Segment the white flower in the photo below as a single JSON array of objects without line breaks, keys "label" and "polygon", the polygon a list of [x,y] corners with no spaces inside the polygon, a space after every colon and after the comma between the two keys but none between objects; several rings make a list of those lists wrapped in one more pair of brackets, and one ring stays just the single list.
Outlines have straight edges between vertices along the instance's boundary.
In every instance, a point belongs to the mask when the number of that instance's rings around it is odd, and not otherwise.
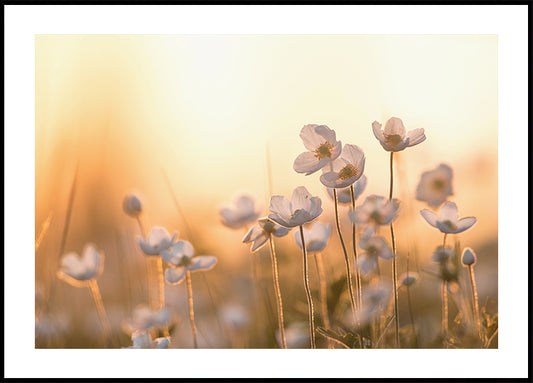
[{"label": "white flower", "polygon": [[399,200],[395,198],[390,200],[382,196],[374,195],[370,195],[365,200],[365,201],[354,210],[349,213],[349,218],[355,223],[364,225],[368,224],[373,226],[388,225],[397,217],[399,209]]},{"label": "white flower", "polygon": [[357,181],[363,174],[365,163],[365,156],[363,150],[358,146],[349,144],[345,144],[341,154],[338,158],[331,162],[331,166],[322,169],[323,174],[321,175],[320,180],[324,186],[331,188],[345,188]]},{"label": "white flower", "polygon": [[434,252],[432,256],[432,260],[435,262],[444,263],[446,262],[453,257],[454,253],[454,251],[451,247],[447,246],[445,248],[442,246],[438,246]]},{"label": "white flower", "polygon": [[[309,253],[314,253],[322,251],[326,246],[328,241],[331,234],[331,226],[328,224],[324,224],[318,221],[317,220],[309,229],[303,228],[307,251]],[[301,233],[298,231],[294,231],[294,238],[298,246],[302,249]]]},{"label": "white flower", "polygon": [[254,199],[251,195],[243,194],[234,199],[234,205],[229,205],[221,208],[219,212],[222,220],[222,224],[232,229],[239,229],[252,223],[260,216],[260,211],[256,208]]},{"label": "white flower", "polygon": [[232,329],[237,329],[246,327],[250,321],[250,316],[248,312],[244,307],[240,305],[235,303],[231,303],[224,306],[221,310],[221,316],[224,323]]},{"label": "white flower", "polygon": [[257,224],[253,226],[249,230],[246,234],[242,241],[245,243],[253,242],[251,248],[252,253],[257,250],[266,243],[268,239],[270,234],[271,234],[277,237],[282,237],[286,235],[291,229],[279,225],[268,218],[264,216],[264,218],[259,219]]},{"label": "white flower", "polygon": [[126,195],[123,201],[123,209],[126,214],[134,218],[137,218],[142,212],[142,204],[140,198],[136,195],[132,193],[133,194],[130,194]]},{"label": "white flower", "polygon": [[295,160],[293,166],[294,170],[299,173],[303,173],[309,175],[321,169],[331,161],[335,159],[341,154],[342,146],[341,142],[336,140],[336,132],[325,125],[310,124],[303,127],[300,134],[304,144],[308,151],[300,154]]},{"label": "white flower", "polygon": [[463,250],[462,259],[462,264],[465,266],[470,266],[475,264],[476,262],[476,256],[475,252],[470,248],[468,247]]},{"label": "white flower", "polygon": [[420,201],[425,201],[432,207],[436,208],[446,201],[447,197],[452,196],[453,192],[452,184],[453,172],[452,168],[447,165],[442,163],[436,168],[432,170],[424,172],[422,174],[416,190],[416,199]]},{"label": "white flower", "polygon": [[[363,250],[358,257],[358,266],[364,274],[368,274],[376,269],[378,264],[378,257],[387,260],[392,259],[394,255],[386,240],[380,236],[365,234],[359,242],[359,247]],[[371,233],[367,231],[366,233]]]},{"label": "white flower", "polygon": [[285,197],[277,195],[272,196],[270,202],[270,208],[271,213],[268,218],[285,227],[293,227],[300,226],[307,222],[311,221],[317,217],[322,213],[321,202],[319,197],[312,197],[306,188],[302,186],[295,188],[290,201],[285,198]]},{"label": "white flower", "polygon": [[390,287],[386,282],[382,281],[381,286],[379,282],[374,281],[362,289],[362,309],[359,309],[356,314],[361,324],[365,324],[369,323],[376,318],[381,315],[382,311],[387,310],[392,294]]},{"label": "white flower", "polygon": [[[339,204],[351,204],[352,200],[351,199],[351,191],[349,186],[345,188],[341,188],[337,189],[337,199]],[[364,174],[353,184],[354,192],[354,201],[362,194],[366,187],[367,183],[367,178]],[[334,201],[334,195],[333,188],[326,188],[329,197]]]},{"label": "white flower", "polygon": [[184,240],[180,240],[171,246],[170,250],[165,250],[161,252],[161,257],[172,266],[166,269],[165,274],[165,278],[169,284],[178,284],[183,281],[187,272],[213,269],[217,262],[217,257],[206,255],[194,256],[194,249],[190,242]]},{"label": "white flower", "polygon": [[424,129],[416,129],[409,131],[406,135],[406,130],[401,119],[396,117],[391,117],[387,122],[384,129],[382,130],[382,125],[375,120],[372,124],[373,132],[375,136],[386,151],[395,152],[403,150],[407,147],[410,147],[418,144],[422,142],[426,139]]},{"label": "white flower", "polygon": [[76,252],[71,252],[64,255],[61,260],[61,268],[58,272],[58,277],[75,286],[83,286],[87,282],[96,278],[103,272],[104,254],[102,251],[98,251],[95,245],[91,243],[85,245],[81,258]]},{"label": "white flower", "polygon": [[407,274],[407,272],[402,274],[399,278],[400,284],[406,286],[410,286],[417,282],[419,278],[418,272],[410,271]]},{"label": "white flower", "polygon": [[169,338],[162,337],[154,339],[153,341],[148,331],[137,331],[132,334],[132,338],[133,346],[124,347],[130,349],[160,349],[167,348],[170,342]]},{"label": "white flower", "polygon": [[146,255],[153,256],[161,255],[160,254],[163,250],[167,250],[170,246],[171,247],[177,235],[176,231],[171,238],[166,229],[162,227],[158,226],[154,226],[151,231],[148,237],[148,239],[146,242],[141,236],[137,236],[138,243],[141,249]]},{"label": "white flower", "polygon": [[171,318],[170,311],[166,308],[162,308],[157,310],[153,310],[146,305],[142,304],[135,308],[133,313],[133,317],[131,321],[127,322],[127,326],[128,332],[141,331],[146,331],[154,327],[158,327],[156,328],[167,326]]},{"label": "white flower", "polygon": [[458,210],[456,204],[452,202],[447,202],[441,207],[439,217],[433,212],[427,209],[420,210],[420,213],[425,220],[432,226],[438,228],[442,233],[451,234],[455,234],[463,232],[475,224],[477,220],[473,217],[458,218]]},{"label": "white flower", "polygon": [[[309,325],[304,322],[294,322],[285,327],[285,336],[288,349],[289,348],[308,348],[310,340],[309,339]],[[281,338],[279,328],[276,332],[276,338],[279,345],[281,346]]]}]

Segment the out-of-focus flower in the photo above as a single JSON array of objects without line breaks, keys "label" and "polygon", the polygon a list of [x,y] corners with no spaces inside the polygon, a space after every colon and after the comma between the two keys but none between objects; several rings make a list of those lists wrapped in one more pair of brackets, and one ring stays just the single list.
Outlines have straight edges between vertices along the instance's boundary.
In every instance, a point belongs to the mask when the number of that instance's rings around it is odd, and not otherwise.
[{"label": "out-of-focus flower", "polygon": [[264,218],[259,219],[257,224],[251,227],[244,237],[242,241],[245,243],[253,242],[251,248],[252,253],[257,250],[266,243],[268,239],[270,234],[274,235],[276,237],[282,237],[288,234],[290,229],[277,224],[265,216]]},{"label": "out-of-focus flower", "polygon": [[295,160],[293,166],[294,170],[299,173],[303,173],[309,175],[323,168],[331,161],[335,159],[341,154],[342,146],[341,141],[336,141],[336,132],[325,125],[308,124],[304,126],[300,133],[304,145],[308,151],[300,154]]},{"label": "out-of-focus flower", "polygon": [[438,246],[434,252],[432,256],[432,261],[442,263],[446,262],[453,257],[454,253],[454,251],[451,247],[447,246],[446,247],[440,246]]},{"label": "out-of-focus flower", "polygon": [[[307,253],[314,253],[322,251],[326,246],[328,241],[331,234],[331,226],[328,224],[324,224],[318,221],[317,221],[308,229],[304,227],[303,230],[306,243]],[[302,249],[301,235],[299,231],[294,231],[294,238],[298,246]]]},{"label": "out-of-focus flower", "polygon": [[138,195],[131,193],[127,195],[126,195],[123,201],[123,209],[125,213],[131,217],[136,218],[142,213],[142,204],[141,200]]},{"label": "out-of-focus flower", "polygon": [[[337,199],[339,204],[351,204],[351,191],[349,186],[345,188],[341,188],[337,189]],[[364,174],[353,184],[354,190],[354,201],[362,194],[366,187],[367,183],[367,178]],[[329,197],[334,201],[334,195],[333,188],[326,188]]]},{"label": "out-of-focus flower", "polygon": [[422,173],[416,191],[416,200],[427,202],[429,206],[436,208],[440,206],[448,197],[453,195],[452,181],[453,175],[453,169],[447,165],[442,163],[437,168]]},{"label": "out-of-focus flower", "polygon": [[140,247],[144,254],[150,256],[155,256],[159,255],[164,250],[166,250],[173,245],[175,239],[177,236],[177,232],[174,233],[172,237],[171,237],[166,229],[160,226],[154,226],[151,231],[146,242],[141,236],[137,236],[137,240]]},{"label": "out-of-focus flower", "polygon": [[409,131],[406,135],[406,130],[401,119],[396,117],[391,117],[387,122],[384,129],[382,131],[382,125],[375,120],[372,124],[372,129],[375,136],[386,151],[393,152],[397,152],[418,144],[424,141],[426,137],[423,129],[416,129]]},{"label": "out-of-focus flower", "polygon": [[320,198],[311,196],[311,195],[305,187],[301,186],[294,189],[294,190],[290,201],[283,196],[275,195],[271,197],[270,204],[270,208],[271,214],[269,214],[268,218],[285,227],[295,227],[311,221],[316,218],[322,213],[321,202]]},{"label": "out-of-focus flower", "polygon": [[59,278],[64,280],[74,286],[84,286],[88,282],[98,277],[103,272],[104,258],[104,254],[102,251],[98,251],[95,245],[89,242],[84,248],[81,258],[76,252],[71,252],[64,255],[61,260],[61,267],[57,274]]},{"label": "out-of-focus flower", "polygon": [[323,175],[319,178],[323,185],[329,188],[345,188],[357,181],[363,174],[365,163],[365,156],[363,150],[358,146],[349,144],[345,144],[339,157],[331,162],[331,166],[322,168]]},{"label": "out-of-focus flower", "polygon": [[365,201],[354,210],[349,213],[349,218],[354,222],[361,225],[371,225],[373,226],[388,225],[397,217],[399,209],[399,200],[395,198],[390,200],[382,196],[374,195],[370,195],[365,200]]},{"label": "out-of-focus flower", "polygon": [[232,229],[239,229],[252,223],[260,216],[260,210],[256,209],[255,199],[251,196],[246,194],[242,194],[234,199],[234,204],[222,207],[219,211],[222,220],[222,224]]},{"label": "out-of-focus flower", "polygon": [[169,338],[163,337],[157,338],[153,341],[148,331],[137,331],[132,334],[132,339],[133,345],[129,347],[123,347],[129,349],[162,349],[167,348],[170,342]]},{"label": "out-of-focus flower", "polygon": [[465,267],[468,266],[474,265],[476,262],[476,256],[475,252],[470,248],[468,247],[463,250],[462,257],[462,263]]},{"label": "out-of-focus flower", "polygon": [[157,310],[153,310],[146,305],[142,304],[136,307],[133,312],[133,317],[130,321],[126,322],[126,328],[128,333],[132,333],[136,331],[146,331],[152,328],[157,328],[167,326],[169,323],[171,318],[171,314],[168,308],[162,308]]},{"label": "out-of-focus flower", "polygon": [[410,286],[417,282],[419,278],[418,272],[410,271],[407,274],[407,272],[402,274],[399,278],[400,284],[404,286]]},{"label": "out-of-focus flower", "polygon": [[365,324],[369,323],[379,316],[380,316],[383,310],[386,311],[392,296],[392,292],[390,286],[383,280],[381,284],[375,281],[362,288],[362,310],[361,308],[357,310],[356,314],[361,324]]},{"label": "out-of-focus flower", "polygon": [[228,326],[232,329],[238,329],[247,326],[250,320],[250,316],[247,310],[243,306],[234,303],[223,306],[221,310],[221,317],[224,324]]},{"label": "out-of-focus flower", "polygon": [[425,220],[432,226],[438,228],[442,233],[451,234],[455,234],[463,232],[475,224],[477,220],[475,217],[467,217],[459,219],[457,205],[452,202],[447,202],[441,207],[439,216],[433,212],[427,209],[420,210],[420,213]]},{"label": "out-of-focus flower", "polygon": [[364,274],[368,274],[376,269],[378,264],[378,257],[387,260],[391,259],[395,256],[387,242],[383,237],[375,235],[370,235],[371,231],[365,231],[365,235],[359,240],[359,247],[363,250],[358,257],[358,266]]},{"label": "out-of-focus flower", "polygon": [[218,259],[214,256],[206,255],[194,256],[194,249],[190,242],[184,240],[180,240],[171,246],[170,250],[164,250],[161,252],[161,256],[171,267],[167,268],[165,272],[165,278],[169,284],[179,284],[185,278],[187,271],[191,272],[212,269],[216,264]]},{"label": "out-of-focus flower", "polygon": [[[288,349],[289,348],[309,348],[309,325],[304,322],[296,322],[292,323],[285,327],[285,336]],[[276,338],[281,348],[281,339],[279,329],[276,332]]]}]

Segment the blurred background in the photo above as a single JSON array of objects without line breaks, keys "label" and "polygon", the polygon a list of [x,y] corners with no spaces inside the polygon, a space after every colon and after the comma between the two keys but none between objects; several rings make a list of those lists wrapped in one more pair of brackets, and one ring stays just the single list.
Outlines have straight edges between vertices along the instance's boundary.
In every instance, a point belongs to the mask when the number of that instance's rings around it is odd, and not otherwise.
[{"label": "blurred background", "polygon": [[[265,216],[271,191],[289,197],[295,187],[303,185],[323,200],[324,213],[318,219],[334,225],[333,205],[316,174],[307,177],[292,170],[293,159],[305,149],[298,134],[304,124],[327,124],[343,143],[356,144],[365,150],[368,185],[359,202],[371,194],[387,195],[389,185],[388,156],[371,132],[372,121],[384,122],[392,116],[400,117],[408,130],[424,127],[427,141],[395,155],[395,196],[402,201],[402,211],[395,225],[400,274],[406,270],[406,254],[411,254],[410,270],[417,270],[423,280],[412,289],[416,320],[423,346],[432,347],[440,325],[440,282],[429,271],[436,269],[429,258],[442,239],[441,233],[427,224],[417,213],[427,205],[413,199],[420,174],[444,162],[454,169],[452,201],[457,202],[460,216],[475,216],[479,220],[471,229],[448,239],[473,248],[478,256],[476,271],[481,306],[497,314],[497,243],[498,239],[497,170],[497,37],[492,35],[145,35],[37,35],[36,40],[36,190],[35,225],[36,237],[47,220],[50,224],[36,253],[36,308],[40,324],[36,333],[36,347],[103,347],[100,324],[88,289],[72,287],[56,277],[70,191],[77,167],[78,173],[65,250],[80,252],[86,242],[93,242],[106,253],[105,268],[98,281],[110,320],[121,347],[132,343],[120,326],[137,304],[148,303],[146,260],[136,245],[137,223],[122,212],[122,199],[132,190],[143,196],[145,227],[160,225],[192,242],[199,254],[217,255],[219,263],[211,272],[192,274],[201,347],[277,347],[274,331],[276,320],[268,247],[252,255],[242,239],[246,231],[229,229],[221,225],[218,210],[242,191],[254,195]],[[294,335],[293,347],[300,347],[298,335],[307,332],[307,305],[301,277],[301,254],[291,234],[276,241],[287,326]],[[185,286],[166,286],[167,303],[178,318],[171,347],[192,347]],[[323,255],[326,263],[328,285],[343,278],[344,262],[335,230]],[[347,308],[343,294],[335,313],[340,319]],[[178,213],[164,175],[168,178],[183,214]],[[352,229],[344,212],[342,224],[347,239]],[[316,294],[316,271],[311,267],[311,284]],[[408,317],[402,306],[399,314],[403,325],[408,323]],[[382,263],[382,274],[390,275],[390,263]],[[466,270],[461,281],[469,298]],[[268,182],[268,161],[273,178]],[[451,304],[451,319],[458,312]]]}]

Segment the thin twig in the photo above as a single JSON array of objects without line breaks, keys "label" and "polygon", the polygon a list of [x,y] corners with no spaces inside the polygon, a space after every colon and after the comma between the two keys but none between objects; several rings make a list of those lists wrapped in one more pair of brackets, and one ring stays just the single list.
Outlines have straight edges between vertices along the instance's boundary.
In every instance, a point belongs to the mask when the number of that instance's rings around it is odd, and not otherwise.
[{"label": "thin twig", "polygon": [[304,226],[300,225],[300,233],[302,245],[303,257],[303,265],[304,281],[305,289],[307,297],[309,310],[310,334],[311,348],[314,349],[316,348],[315,337],[314,312],[312,298],[309,286],[308,269],[308,263],[306,246],[304,238],[303,227]]}]

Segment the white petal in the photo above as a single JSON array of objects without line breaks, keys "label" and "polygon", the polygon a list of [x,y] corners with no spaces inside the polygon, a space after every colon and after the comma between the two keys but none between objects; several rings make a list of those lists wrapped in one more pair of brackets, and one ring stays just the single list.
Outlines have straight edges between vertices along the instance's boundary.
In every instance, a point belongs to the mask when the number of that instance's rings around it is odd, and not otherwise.
[{"label": "white petal", "polygon": [[192,258],[191,260],[192,262],[188,269],[192,271],[199,270],[207,270],[211,269],[215,266],[217,262],[217,258],[214,256],[204,255],[200,255],[202,256],[197,256]]},{"label": "white petal", "polygon": [[238,197],[236,201],[235,205],[238,210],[238,211],[243,212],[247,214],[250,211],[254,211],[255,203],[254,199],[251,196],[244,194]]},{"label": "white petal", "polygon": [[[297,245],[300,249],[302,249],[302,245],[301,236],[300,230],[295,230],[294,233],[294,238]],[[304,230],[304,238],[305,236],[305,228]]]},{"label": "white petal", "polygon": [[420,211],[421,216],[432,226],[435,227],[437,227],[437,223],[438,219],[437,215],[433,212],[427,209],[424,209]]},{"label": "white petal", "polygon": [[319,197],[316,196],[311,198],[311,206],[309,211],[311,218],[312,216],[311,220],[317,217],[322,213],[321,200]]},{"label": "white petal", "polygon": [[308,124],[303,127],[300,132],[300,137],[302,140],[304,145],[308,150],[313,151],[317,149],[324,141],[324,137],[320,136],[314,129],[320,125],[314,124]]},{"label": "white petal", "polygon": [[177,243],[172,246],[172,249],[175,253],[186,256],[191,257],[194,255],[194,249],[192,245],[189,241],[183,240],[179,240]]},{"label": "white petal", "polygon": [[242,242],[246,243],[254,241],[259,235],[263,234],[263,229],[258,225],[253,225],[248,231],[244,237],[242,241]]},{"label": "white petal", "polygon": [[174,285],[174,284],[178,284],[183,281],[186,275],[186,271],[184,267],[180,267],[174,268],[175,267],[170,267],[166,269],[165,274],[165,278],[167,282]]},{"label": "white petal", "polygon": [[320,177],[320,181],[322,184],[328,188],[335,188],[337,187],[338,173],[334,172],[326,172],[328,173],[323,173]]},{"label": "white petal", "polygon": [[304,173],[307,175],[313,174],[315,172],[323,168],[328,162],[330,158],[325,158],[321,160],[318,159],[313,152],[304,152],[299,155],[295,160],[293,165],[293,169],[298,173]]},{"label": "white petal", "polygon": [[81,260],[76,253],[70,252],[63,256],[61,260],[62,272],[71,277],[77,279],[85,273],[85,268]]},{"label": "white petal", "polygon": [[341,155],[342,151],[342,145],[341,141],[337,141],[334,145],[331,153],[330,160],[334,160],[338,158]]},{"label": "white petal", "polygon": [[460,233],[468,229],[472,226],[478,221],[475,217],[466,217],[459,220],[457,226],[455,233]]},{"label": "white petal", "polygon": [[358,260],[357,264],[360,270],[366,275],[368,274],[375,269],[378,263],[378,261],[376,257],[371,257],[365,254],[360,254],[358,258]]},{"label": "white petal", "polygon": [[137,235],[137,241],[139,246],[145,255],[153,256],[158,255],[159,255],[160,251],[152,246],[148,243],[141,237]]},{"label": "white petal", "polygon": [[398,135],[403,138],[405,137],[406,131],[403,122],[400,118],[395,117],[391,117],[387,122],[384,129],[383,128],[384,135],[388,136],[389,135]]},{"label": "white petal", "polygon": [[148,238],[148,243],[153,246],[160,245],[158,244],[164,243],[168,243],[170,240],[170,236],[167,230],[164,228],[160,226],[154,226],[151,231]]},{"label": "white petal", "polygon": [[356,200],[361,194],[362,194],[366,187],[367,183],[367,179],[366,175],[363,174],[361,178],[354,183],[354,196]]},{"label": "white petal", "polygon": [[364,161],[365,156],[363,151],[359,146],[350,144],[345,144],[342,151],[342,158],[346,159],[348,162],[354,165],[358,168],[359,168],[362,161]]},{"label": "white petal", "polygon": [[372,124],[372,129],[375,136],[381,143],[384,139],[382,129],[382,124],[376,121],[375,120]]},{"label": "white petal", "polygon": [[336,142],[336,132],[325,125],[319,125],[315,127],[315,132],[322,137],[328,142],[332,144]]},{"label": "white petal", "polygon": [[[277,195],[271,196],[269,210],[280,217],[290,217],[291,215],[290,207],[290,203],[285,197]],[[270,219],[270,214],[269,217]]]},{"label": "white petal", "polygon": [[175,266],[179,266],[180,265],[183,254],[178,254],[174,252],[167,250],[163,250],[160,254],[160,255],[164,261],[171,264]]},{"label": "white petal", "polygon": [[251,247],[251,251],[254,252],[267,242],[268,238],[269,238],[267,234],[263,232],[260,236],[256,237]]},{"label": "white petal", "polygon": [[408,132],[407,134],[407,138],[409,138],[409,147],[416,145],[424,141],[425,141],[426,137],[424,131],[424,129],[418,128],[420,129],[415,129]]},{"label": "white petal", "polygon": [[282,237],[288,234],[290,230],[290,228],[282,227],[284,226],[277,225],[274,230],[272,234],[276,237]]},{"label": "white petal", "polygon": [[441,207],[440,212],[439,220],[442,221],[450,221],[455,224],[457,223],[458,219],[458,211],[457,206],[455,203],[451,202],[447,202]]},{"label": "white petal", "polygon": [[153,347],[156,349],[164,349],[168,348],[170,342],[168,338],[164,337],[159,337],[161,338],[156,338],[153,342]]},{"label": "white petal", "polygon": [[86,276],[89,280],[95,277],[103,270],[103,260],[100,258],[104,255],[99,252],[94,244],[87,244],[84,248],[82,261],[84,265],[86,272]]},{"label": "white petal", "polygon": [[281,217],[277,214],[275,213],[271,213],[273,214],[269,214],[268,218],[280,225],[286,227],[292,227],[297,226],[292,224],[291,224],[287,218]]},{"label": "white petal", "polygon": [[304,186],[301,186],[294,189],[291,199],[291,213],[292,213],[298,210],[304,210],[309,211],[311,207],[311,202],[310,200],[312,196]]}]

